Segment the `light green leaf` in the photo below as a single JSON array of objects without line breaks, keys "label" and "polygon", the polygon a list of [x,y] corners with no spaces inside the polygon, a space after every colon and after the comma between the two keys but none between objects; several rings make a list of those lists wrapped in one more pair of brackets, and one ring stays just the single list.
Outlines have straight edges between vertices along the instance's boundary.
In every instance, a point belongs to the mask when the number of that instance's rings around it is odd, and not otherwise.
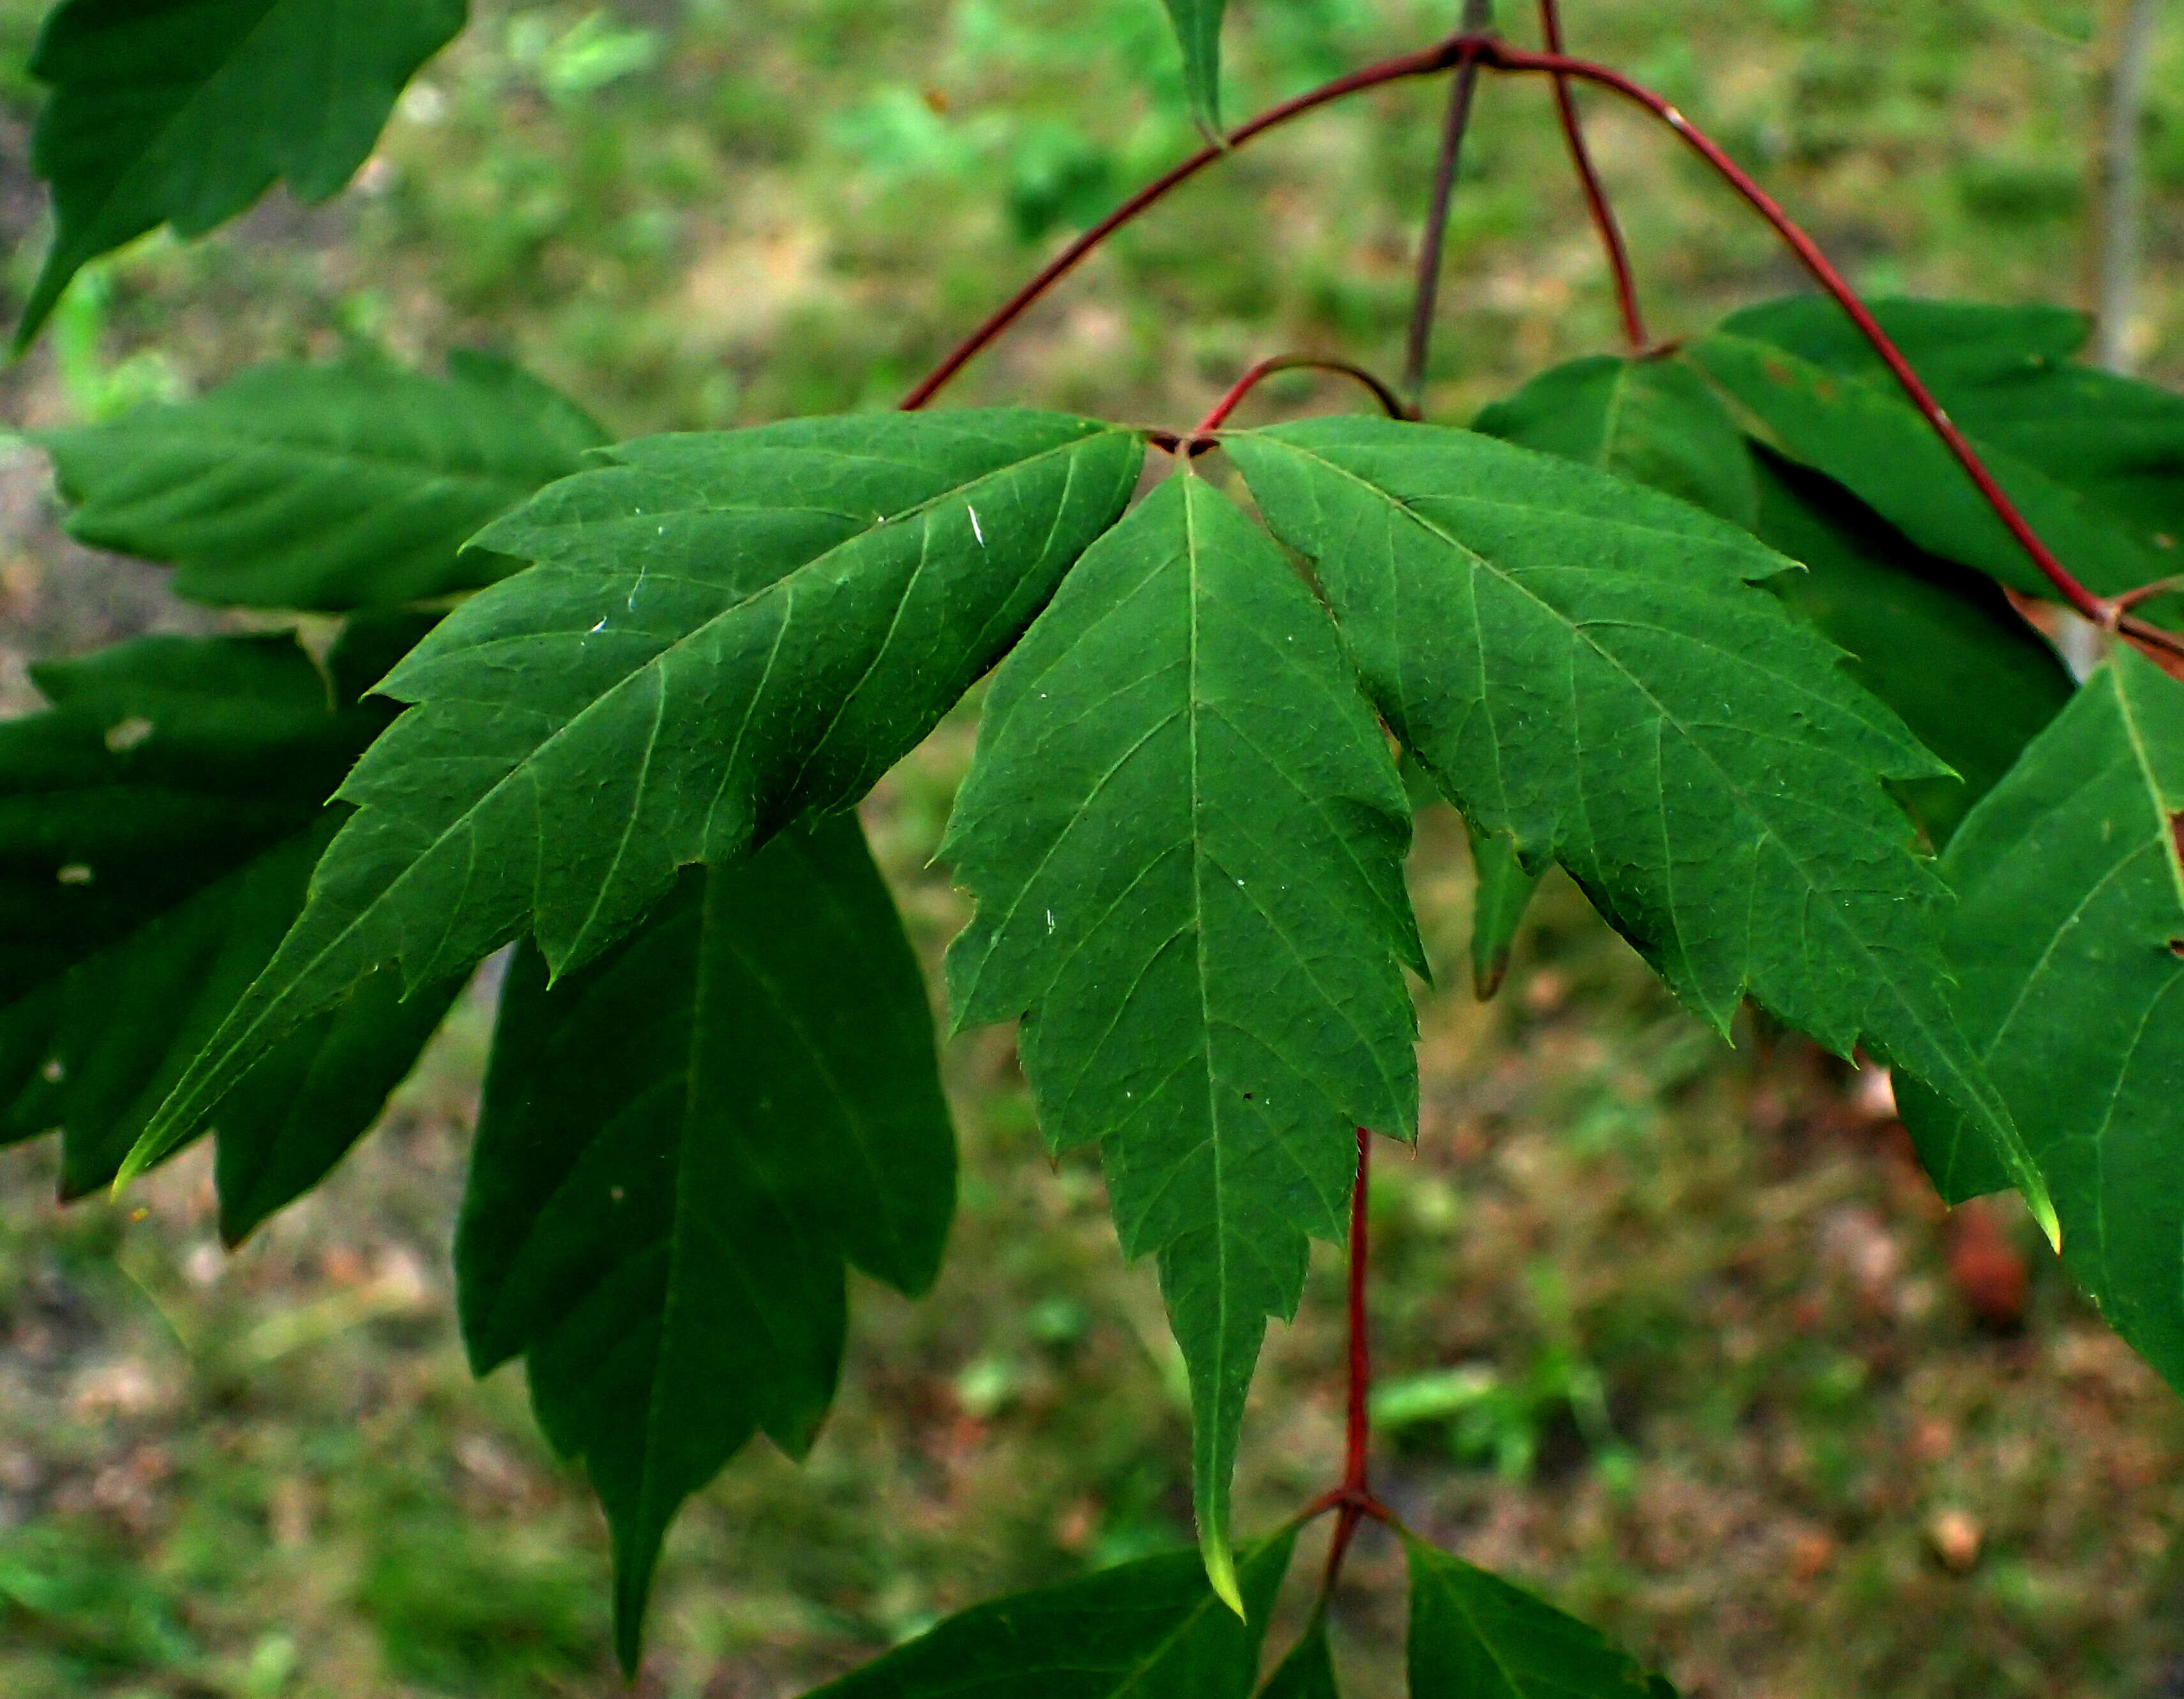
[{"label": "light green leaf", "polygon": [[1188,472],[1170,479],[1088,554],[993,682],[973,763],[941,852],[979,900],[976,917],[950,950],[948,983],[960,1026],[1022,1017],[1019,1046],[1049,1141],[1058,1150],[1098,1141],[1124,1252],[1158,1252],[1164,1293],[1192,1384],[1195,1490],[1201,1545],[1216,1586],[1232,1596],[1227,1501],[1245,1395],[1268,1317],[1295,1313],[1312,1236],[1343,1238],[1358,1125],[1407,1138],[1416,1120],[1415,1025],[1400,966],[1422,961],[1401,876],[1410,816],[1389,747],[1355,682],[1333,626],[1270,541],[1223,494]]},{"label": "light green leaf", "polygon": [[1675,1691],[1590,1626],[1481,1569],[1407,1537],[1405,1541],[1411,1579],[1408,1658],[1410,1691],[1416,1699],[1673,1699]]},{"label": "light green leaf", "polygon": [[1370,690],[1393,727],[1478,830],[1510,834],[1528,862],[1553,854],[1685,1000],[1722,1031],[1747,992],[1841,1055],[1863,1042],[1960,1103],[2004,1153],[2036,1212],[2048,1209],[2036,1170],[1951,1012],[1936,937],[1943,888],[1880,783],[1939,771],[1892,714],[1843,677],[1839,655],[1753,586],[1791,567],[1743,532],[1690,506],[1594,471],[1465,432],[1334,417],[1224,437],[1274,532],[1313,562]]},{"label": "light green leaf", "polygon": [[[1951,939],[1961,1013],[2049,1181],[2063,1225],[2064,1260],[2109,1321],[2173,1384],[2184,1390],[2184,1143],[2177,1136],[2184,1098],[2184,686],[2126,649],[2098,671],[1960,828],[1942,863],[1961,900]],[[1919,1093],[1905,1093],[1901,1107],[1928,1163],[1953,1200],[1993,1188],[1991,1169],[1956,1156],[1962,1128],[1945,1106]]]},{"label": "light green leaf", "polygon": [[1221,34],[1226,0],[1165,0],[1183,57],[1184,86],[1195,119],[1211,137],[1221,135]]},{"label": "light green leaf", "polygon": [[[0,885],[0,1141],[62,1130],[64,1193],[78,1196],[109,1181],[164,1094],[271,953],[302,907],[307,877],[339,819],[321,800],[391,716],[355,699],[426,623],[410,618],[353,623],[320,672],[290,637],[143,639],[33,672],[53,706],[0,727],[0,855],[13,870]],[[454,988],[433,987],[405,1004],[386,976],[367,981],[297,1032],[183,1130],[218,1126],[223,1231],[231,1242],[320,1178],[371,1121],[437,1026]]]},{"label": "light green leaf", "polygon": [[478,1373],[525,1352],[534,1407],[557,1451],[584,1462],[614,1529],[617,1645],[625,1669],[635,1669],[646,1597],[661,1540],[679,1506],[759,1429],[794,1457],[808,1450],[833,1395],[844,1337],[844,1262],[913,1295],[935,1276],[954,1202],[955,1151],[923,983],[893,905],[852,816],[785,829],[757,855],[729,869],[689,868],[646,924],[602,957],[551,986],[535,947],[519,949],[505,988],[456,1252],[464,1336]]},{"label": "light green leaf", "polygon": [[15,337],[19,350],[29,343],[83,264],[164,223],[185,238],[201,235],[245,209],[280,177],[302,203],[320,202],[341,190],[370,153],[398,94],[415,70],[460,31],[467,15],[465,0],[64,0],[47,18],[30,63],[31,73],[54,91],[33,137],[32,168],[52,186],[57,230]]},{"label": "light green leaf", "polygon": [[1053,414],[999,411],[804,419],[743,432],[650,438],[612,450],[613,464],[554,485],[482,537],[483,545],[540,564],[482,593],[452,615],[380,688],[415,706],[373,748],[338,793],[358,807],[315,874],[310,904],[276,955],[176,1089],[124,1170],[148,1162],[278,1038],[377,969],[397,961],[412,987],[453,976],[527,930],[555,974],[578,967],[636,925],[688,864],[731,866],[803,812],[846,807],[922,738],[1022,632],[1075,558],[1123,510],[1144,454],[1135,434]]},{"label": "light green leaf", "polygon": [[517,563],[463,543],[547,483],[577,471],[604,435],[579,409],[515,367],[486,355],[456,353],[445,381],[405,370],[374,357],[320,368],[281,362],[248,370],[201,400],[142,408],[107,424],[41,433],[33,439],[53,454],[63,494],[74,506],[66,527],[79,542],[176,566],[176,593],[206,603],[332,610],[398,604],[476,588],[504,576]]},{"label": "light green leaf", "polygon": [[1232,1612],[1212,1590],[1201,1565],[1190,1552],[1169,1553],[1112,1568],[1063,1585],[1000,1599],[963,1612],[874,1663],[807,1696],[807,1699],[1017,1699],[1033,1693],[1043,1699],[1247,1699],[1255,1681],[1268,1616],[1291,1557],[1295,1535],[1293,1528],[1245,1552],[1240,1578],[1245,1607]]},{"label": "light green leaf", "polygon": [[1599,468],[1692,503],[1748,530],[1758,521],[1758,496],[1750,460],[1735,421],[1706,381],[1681,360],[1658,355],[1633,359],[1598,355],[1543,372],[1512,397],[1482,409],[1473,427],[1480,432]]}]

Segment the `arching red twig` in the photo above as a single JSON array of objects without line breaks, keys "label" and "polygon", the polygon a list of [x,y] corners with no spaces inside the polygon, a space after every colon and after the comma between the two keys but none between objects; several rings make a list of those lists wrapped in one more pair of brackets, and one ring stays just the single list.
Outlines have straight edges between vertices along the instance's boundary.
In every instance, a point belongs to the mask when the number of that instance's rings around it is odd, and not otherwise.
[{"label": "arching red twig", "polygon": [[1067,274],[1115,232],[1212,163],[1270,130],[1320,107],[1364,90],[1446,70],[1468,55],[1471,38],[1457,36],[1422,51],[1387,60],[1335,80],[1262,113],[1233,131],[1223,146],[1206,146],[1138,192],[1098,224],[1078,237],[956,347],[900,404],[905,411],[920,409],[964,366]]},{"label": "arching red twig", "polygon": [[[1627,246],[1589,152],[1566,76],[1558,75],[1552,81],[1560,122],[1589,209],[1611,270],[1626,341],[1634,353],[1641,353],[1650,346],[1641,310]],[[1538,0],[1543,38],[1549,53],[1561,55],[1564,51],[1557,0]]]}]

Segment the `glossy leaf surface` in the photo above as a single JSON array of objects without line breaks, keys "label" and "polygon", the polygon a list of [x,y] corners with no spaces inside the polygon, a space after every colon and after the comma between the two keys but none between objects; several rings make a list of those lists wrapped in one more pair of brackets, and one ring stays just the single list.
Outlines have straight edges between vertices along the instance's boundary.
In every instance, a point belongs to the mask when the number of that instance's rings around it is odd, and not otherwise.
[{"label": "glossy leaf surface", "polygon": [[1170,1553],[1106,1569],[1078,1580],[982,1604],[956,1616],[867,1666],[807,1696],[817,1699],[1248,1699],[1256,1678],[1267,1618],[1295,1543],[1292,1529],[1245,1553],[1239,1577],[1247,1617],[1217,1598],[1194,1554]]},{"label": "glossy leaf surface", "polygon": [[[2173,1384],[2184,1385],[2184,685],[2126,649],[2103,666],[1967,821],[1945,855],[1943,870],[1961,894],[1951,943],[1964,1017],[2049,1179],[2063,1225],[2064,1260],[2108,1318]],[[1961,1159],[1958,1119],[1934,1100],[1913,1092],[1901,1100],[1906,1122],[1953,1200],[1996,1188],[1977,1145]]]},{"label": "glossy leaf surface", "polygon": [[913,746],[1022,632],[1080,551],[1114,521],[1134,486],[1144,450],[1134,434],[1054,414],[968,412],[810,419],[741,432],[650,438],[612,450],[615,464],[560,482],[483,535],[484,545],[539,564],[484,591],[446,620],[381,688],[414,704],[341,788],[358,810],[322,861],[304,916],[163,1109],[135,1160],[146,1160],[271,1043],[376,969],[396,961],[412,986],[452,976],[527,931],[555,973],[580,966],[629,930],[692,863],[729,866],[804,811],[846,806]]},{"label": "glossy leaf surface", "polygon": [[281,362],[249,369],[198,401],[144,407],[111,422],[43,433],[35,439],[53,456],[63,493],[74,506],[67,528],[79,542],[176,566],[176,593],[206,603],[326,610],[392,605],[476,588],[505,575],[516,563],[463,543],[546,484],[577,471],[604,433],[569,401],[514,366],[488,356],[456,353],[443,381],[370,358],[322,368]]},{"label": "glossy leaf surface", "polygon": [[1685,1001],[1722,1029],[1747,992],[1841,1055],[1863,1042],[1965,1106],[2042,1212],[2038,1175],[1949,1007],[1936,932],[1944,890],[1880,782],[1933,775],[1938,766],[1891,713],[1844,677],[1840,655],[1754,586],[1791,567],[1742,532],[1692,507],[1585,467],[1467,432],[1360,419],[1326,419],[1226,438],[1274,532],[1313,562],[1369,688],[1391,726],[1478,830],[1508,833],[1528,860],[1556,855]]},{"label": "glossy leaf surface", "polygon": [[645,1600],[661,1540],[678,1507],[758,1430],[794,1457],[806,1451],[832,1400],[844,1344],[845,1262],[914,1295],[935,1275],[954,1201],[955,1143],[939,1078],[930,1003],[893,905],[853,816],[785,830],[754,858],[727,869],[690,868],[641,928],[593,964],[550,985],[536,948],[519,949],[506,983],[457,1249],[460,1308],[467,1346],[479,1373],[524,1353],[539,1421],[560,1452],[584,1462],[614,1529],[618,1646],[633,1668]]},{"label": "glossy leaf surface", "polygon": [[[164,1093],[272,952],[302,907],[307,877],[338,818],[321,800],[389,716],[374,707],[331,708],[328,690],[351,703],[425,624],[409,618],[354,627],[331,655],[329,679],[289,637],[144,639],[34,671],[53,708],[0,727],[0,926],[8,941],[0,976],[0,1138],[64,1131],[64,1190],[79,1195],[109,1181]],[[320,1178],[370,1122],[438,1022],[454,988],[429,989],[405,1004],[386,977],[369,980],[292,1035],[184,1130],[220,1128],[222,1228],[231,1241]]]},{"label": "glossy leaf surface", "polygon": [[66,0],[48,16],[31,61],[31,73],[53,90],[33,138],[32,166],[52,186],[56,233],[16,336],[19,349],[34,335],[83,264],[165,223],[184,238],[201,235],[244,210],[279,178],[306,204],[327,198],[343,187],[370,154],[397,97],[413,73],[463,27],[464,0]]},{"label": "glossy leaf surface", "polygon": [[1674,1699],[1674,1691],[1591,1627],[1489,1573],[1414,1540],[1406,1540],[1411,1586],[1407,1653],[1410,1692],[1418,1699]]},{"label": "glossy leaf surface", "polygon": [[1048,1139],[1056,1150],[1098,1142],[1124,1252],[1158,1252],[1163,1291],[1192,1383],[1196,1507],[1209,1572],[1229,1590],[1228,1497],[1244,1402],[1268,1317],[1295,1313],[1312,1236],[1340,1240],[1354,1171],[1356,1125],[1408,1137],[1416,1118],[1415,1027],[1401,966],[1422,961],[1401,872],[1411,820],[1394,761],[1325,614],[1267,537],[1206,481],[1185,472],[1164,483],[1087,555],[993,681],[973,763],[942,850],[979,905],[948,957],[950,999],[961,1026],[1022,1017],[1019,1047]]}]

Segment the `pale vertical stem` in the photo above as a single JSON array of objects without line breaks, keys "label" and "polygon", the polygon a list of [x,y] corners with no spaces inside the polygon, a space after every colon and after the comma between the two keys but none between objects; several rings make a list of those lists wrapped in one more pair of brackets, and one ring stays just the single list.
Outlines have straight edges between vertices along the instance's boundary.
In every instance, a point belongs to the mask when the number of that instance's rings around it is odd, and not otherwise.
[{"label": "pale vertical stem", "polygon": [[2142,243],[2144,201],[2142,132],[2157,0],[2125,0],[2109,58],[2101,164],[2096,287],[2096,353],[2099,364],[2111,371],[2127,372],[2135,365],[2132,337]]}]

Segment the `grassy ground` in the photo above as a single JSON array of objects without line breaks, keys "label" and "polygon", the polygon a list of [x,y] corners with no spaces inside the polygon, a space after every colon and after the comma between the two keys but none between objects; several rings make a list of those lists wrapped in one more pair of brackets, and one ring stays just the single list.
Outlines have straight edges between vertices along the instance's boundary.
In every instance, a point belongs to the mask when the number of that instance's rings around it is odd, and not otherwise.
[{"label": "grassy ground", "polygon": [[[1546,891],[1502,1000],[1482,1009],[1462,989],[1469,873],[1452,820],[1424,816],[1414,882],[1440,989],[1423,993],[1425,1136],[1375,1175],[1384,1491],[1414,1524],[1605,1623],[1706,1699],[2164,1695],[2184,1691],[2184,1407],[2100,1326],[2012,1211],[1942,1212],[1868,1080],[1754,1030],[1730,1053],[1682,1015],[1566,884]],[[378,339],[420,360],[475,341],[511,348],[629,432],[884,403],[1062,235],[1188,144],[1150,0],[656,0],[614,9],[481,5],[479,26],[407,99],[359,194],[315,212],[274,198],[231,240],[146,243],[79,290],[43,352],[0,376],[8,421],[39,423],[208,386],[249,359]],[[471,1384],[453,1336],[445,1253],[489,1011],[474,999],[365,1147],[231,1260],[217,1251],[206,1164],[187,1156],[129,1200],[53,1208],[49,1150],[0,1151],[0,1693],[467,1699],[610,1692],[604,1537],[585,1492],[536,1440],[515,1375]],[[920,1306],[864,1288],[841,1406],[809,1464],[753,1451],[685,1517],[662,1573],[647,1694],[783,1699],[972,1599],[1187,1539],[1186,1423],[1151,1283],[1119,1265],[1094,1167],[1045,1159],[1006,1033],[950,1047],[966,1161],[963,1209],[940,1291]],[[1662,86],[1763,174],[1870,287],[2069,299],[2081,267],[2088,61],[2067,4],[1571,0],[1578,43]],[[1435,97],[1397,90],[1277,136],[1146,222],[966,379],[964,399],[1032,399],[1184,424],[1253,356],[1303,345],[1395,364]],[[1456,419],[1545,361],[1607,344],[1611,309],[1536,86],[1490,86],[1457,220],[1433,407]],[[1780,259],[1656,136],[1605,114],[1596,129],[1663,332],[1791,284]],[[164,600],[155,575],[73,551],[53,534],[35,460],[0,465],[1,699],[22,706],[21,658],[202,618]],[[1240,1504],[1262,1525],[1327,1481],[1338,1453],[1339,1269],[1324,1262],[1296,1327],[1275,1332],[1253,1405]],[[1439,31],[1452,7],[1416,0],[1264,0],[1239,6],[1237,110]],[[958,718],[881,788],[868,814],[922,947],[935,959],[963,908],[929,858],[969,746]],[[2151,142],[2158,218],[2142,346],[2156,370],[2184,373],[2184,31],[2166,41]],[[1397,1560],[1368,1536],[1342,1600],[1338,1629],[1357,1699],[1400,1692]],[[20,287],[36,245],[22,84],[0,91],[0,203]],[[40,8],[0,0],[0,46],[14,62]],[[1305,378],[1258,405],[1322,404]]]}]

